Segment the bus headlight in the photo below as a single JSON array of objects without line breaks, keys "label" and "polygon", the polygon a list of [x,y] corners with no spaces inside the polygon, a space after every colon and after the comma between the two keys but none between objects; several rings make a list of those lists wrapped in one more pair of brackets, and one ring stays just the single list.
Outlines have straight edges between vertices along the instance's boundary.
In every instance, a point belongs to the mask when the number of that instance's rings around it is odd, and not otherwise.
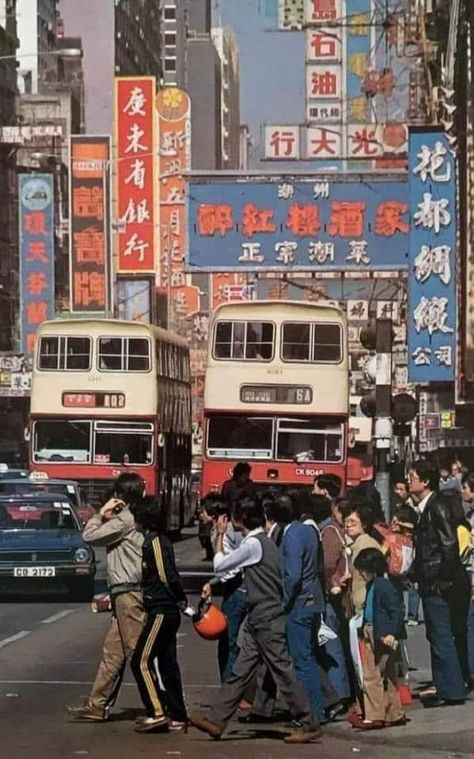
[{"label": "bus headlight", "polygon": [[78,563],[84,563],[89,562],[91,558],[91,554],[89,550],[89,549],[83,547],[79,548],[75,551],[75,561]]}]

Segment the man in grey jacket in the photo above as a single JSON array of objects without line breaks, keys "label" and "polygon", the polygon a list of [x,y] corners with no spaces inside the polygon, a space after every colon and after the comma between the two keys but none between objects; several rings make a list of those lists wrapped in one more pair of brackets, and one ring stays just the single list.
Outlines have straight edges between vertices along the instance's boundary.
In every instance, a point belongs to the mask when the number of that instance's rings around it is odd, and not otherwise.
[{"label": "man in grey jacket", "polygon": [[68,708],[68,713],[77,718],[91,721],[105,721],[118,693],[127,661],[131,658],[144,625],[145,619],[141,589],[143,535],[135,529],[135,523],[130,507],[142,498],[144,493],[144,483],[136,473],[124,473],[116,480],[114,491],[115,497],[108,500],[98,513],[91,518],[84,529],[83,537],[86,542],[95,547],[105,547],[107,552],[107,574],[113,612],[103,645],[102,658],[89,698],[85,704]]}]

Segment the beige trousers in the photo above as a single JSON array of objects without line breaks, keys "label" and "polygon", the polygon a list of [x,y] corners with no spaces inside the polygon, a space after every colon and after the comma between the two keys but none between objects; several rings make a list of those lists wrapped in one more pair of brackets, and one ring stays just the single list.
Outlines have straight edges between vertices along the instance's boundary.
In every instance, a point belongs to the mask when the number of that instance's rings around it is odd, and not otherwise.
[{"label": "beige trousers", "polygon": [[113,599],[113,614],[103,644],[102,657],[89,699],[91,705],[100,708],[110,707],[115,702],[122,680],[127,660],[131,658],[144,626],[146,617],[141,593],[136,591],[120,594]]},{"label": "beige trousers", "polygon": [[374,640],[373,626],[366,624],[363,628],[364,651],[363,662],[363,692],[365,719],[375,721],[395,722],[403,718],[404,714],[401,704],[397,686],[396,667],[397,652]]}]

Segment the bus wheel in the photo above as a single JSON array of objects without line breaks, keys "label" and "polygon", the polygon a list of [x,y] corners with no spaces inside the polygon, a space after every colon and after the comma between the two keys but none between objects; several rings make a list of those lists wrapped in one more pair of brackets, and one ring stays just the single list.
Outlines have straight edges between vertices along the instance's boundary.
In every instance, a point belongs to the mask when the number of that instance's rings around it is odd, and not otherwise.
[{"label": "bus wheel", "polygon": [[88,602],[92,601],[94,595],[95,585],[94,578],[87,577],[82,579],[73,581],[70,585],[69,590],[69,594],[75,601],[82,602]]}]

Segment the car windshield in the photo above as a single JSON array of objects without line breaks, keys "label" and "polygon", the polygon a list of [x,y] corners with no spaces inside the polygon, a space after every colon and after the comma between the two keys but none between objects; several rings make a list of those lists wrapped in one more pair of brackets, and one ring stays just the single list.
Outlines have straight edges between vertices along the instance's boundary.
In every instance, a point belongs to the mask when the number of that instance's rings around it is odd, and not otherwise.
[{"label": "car windshield", "polygon": [[57,500],[45,501],[30,500],[26,498],[0,503],[0,531],[22,530],[41,531],[62,529],[67,530],[79,530],[80,528],[77,518],[69,502]]},{"label": "car windshield", "polygon": [[65,496],[77,507],[77,494],[74,485],[63,482],[63,483],[36,482],[28,480],[16,482],[0,481],[0,495],[20,495],[24,496],[36,493],[53,493]]}]

